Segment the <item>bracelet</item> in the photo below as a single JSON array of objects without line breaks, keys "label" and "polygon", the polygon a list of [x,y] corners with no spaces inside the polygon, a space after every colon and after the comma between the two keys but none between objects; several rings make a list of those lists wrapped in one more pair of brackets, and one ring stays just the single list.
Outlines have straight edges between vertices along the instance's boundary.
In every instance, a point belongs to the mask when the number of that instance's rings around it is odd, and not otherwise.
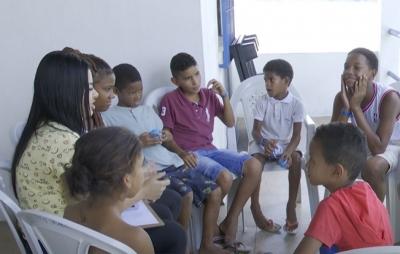
[{"label": "bracelet", "polygon": [[340,112],[340,114],[341,116],[350,117],[352,116],[352,112],[350,111],[348,111],[344,109],[343,108]]}]

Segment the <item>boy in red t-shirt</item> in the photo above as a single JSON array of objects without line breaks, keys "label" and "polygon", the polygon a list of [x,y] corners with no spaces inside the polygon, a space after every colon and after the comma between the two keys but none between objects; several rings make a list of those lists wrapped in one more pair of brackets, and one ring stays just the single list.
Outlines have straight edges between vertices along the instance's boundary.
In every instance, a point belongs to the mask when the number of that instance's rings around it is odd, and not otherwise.
[{"label": "boy in red t-shirt", "polygon": [[387,211],[367,182],[355,181],[361,170],[365,168],[367,154],[364,135],[355,127],[350,124],[338,123],[319,126],[310,145],[310,157],[307,163],[309,181],[315,185],[324,185],[332,194],[320,203],[303,239],[297,248],[294,254],[307,253],[315,253],[321,246],[325,248],[334,248],[339,251],[343,251],[352,249],[393,244],[392,232]]}]

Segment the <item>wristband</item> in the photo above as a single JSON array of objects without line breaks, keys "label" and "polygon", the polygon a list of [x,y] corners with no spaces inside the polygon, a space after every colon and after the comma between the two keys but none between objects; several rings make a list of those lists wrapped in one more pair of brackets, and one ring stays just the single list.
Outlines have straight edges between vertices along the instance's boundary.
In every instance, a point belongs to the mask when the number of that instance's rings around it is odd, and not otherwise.
[{"label": "wristband", "polygon": [[260,143],[259,144],[263,146],[265,146],[268,142],[268,140],[264,138],[261,138]]},{"label": "wristband", "polygon": [[352,116],[352,112],[350,111],[348,111],[344,109],[343,108],[340,112],[340,114],[341,116],[350,117]]},{"label": "wristband", "polygon": [[228,96],[228,94],[225,90],[220,96],[223,98],[226,98],[224,97]]}]

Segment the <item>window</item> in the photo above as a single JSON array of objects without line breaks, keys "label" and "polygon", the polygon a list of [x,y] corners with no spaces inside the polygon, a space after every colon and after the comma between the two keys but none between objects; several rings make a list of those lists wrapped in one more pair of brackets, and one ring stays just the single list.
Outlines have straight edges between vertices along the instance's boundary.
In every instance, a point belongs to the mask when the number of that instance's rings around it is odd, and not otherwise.
[{"label": "window", "polygon": [[255,0],[235,0],[235,32],[236,36],[244,34],[257,34],[260,45],[260,53],[325,52],[345,52],[356,47],[365,47],[375,51],[379,51],[381,34],[381,0],[375,0]]}]

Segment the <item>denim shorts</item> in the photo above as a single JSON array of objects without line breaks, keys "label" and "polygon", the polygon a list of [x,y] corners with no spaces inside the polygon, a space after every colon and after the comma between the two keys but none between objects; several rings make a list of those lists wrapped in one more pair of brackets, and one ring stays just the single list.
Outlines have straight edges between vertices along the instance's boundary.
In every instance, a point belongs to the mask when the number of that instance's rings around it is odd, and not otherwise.
[{"label": "denim shorts", "polygon": [[198,165],[196,169],[202,172],[206,176],[210,178],[215,181],[221,172],[226,169],[232,173],[237,176],[242,176],[244,163],[248,160],[252,158],[250,155],[240,153],[225,149],[212,149],[208,150],[198,150],[194,152],[197,157],[198,161]]}]

